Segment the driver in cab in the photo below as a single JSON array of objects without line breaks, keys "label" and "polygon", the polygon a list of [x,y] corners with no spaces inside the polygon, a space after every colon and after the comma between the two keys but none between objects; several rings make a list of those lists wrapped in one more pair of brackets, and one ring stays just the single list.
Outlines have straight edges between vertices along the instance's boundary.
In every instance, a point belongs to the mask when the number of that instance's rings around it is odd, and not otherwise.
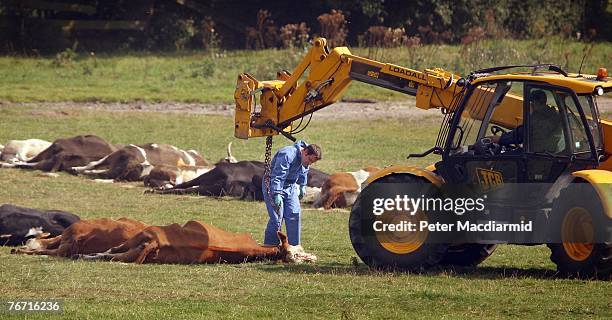
[{"label": "driver in cab", "polygon": [[[561,121],[559,113],[554,108],[547,106],[547,100],[546,93],[541,90],[536,90],[531,93],[530,116],[530,126],[529,139],[531,145],[529,149],[532,152],[557,153],[564,149],[564,141],[561,128]],[[506,132],[499,136],[494,136],[490,137],[492,142],[504,147],[509,148],[513,146],[522,146],[524,134],[524,126],[521,125],[510,131]],[[522,152],[521,147],[514,149],[513,152]]]}]

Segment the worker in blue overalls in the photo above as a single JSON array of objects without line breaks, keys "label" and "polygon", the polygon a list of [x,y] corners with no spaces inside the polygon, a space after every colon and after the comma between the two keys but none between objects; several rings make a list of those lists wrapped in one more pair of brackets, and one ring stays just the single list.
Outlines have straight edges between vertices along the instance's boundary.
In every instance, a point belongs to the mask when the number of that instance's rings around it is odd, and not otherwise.
[{"label": "worker in blue overalls", "polygon": [[264,177],[262,187],[269,218],[264,237],[264,245],[279,245],[279,240],[276,232],[280,229],[284,218],[289,245],[300,246],[301,220],[301,209],[299,200],[304,196],[309,166],[321,159],[321,148],[314,144],[308,144],[301,140],[292,145],[281,148],[274,156],[271,163],[269,194],[266,185],[266,178]]}]

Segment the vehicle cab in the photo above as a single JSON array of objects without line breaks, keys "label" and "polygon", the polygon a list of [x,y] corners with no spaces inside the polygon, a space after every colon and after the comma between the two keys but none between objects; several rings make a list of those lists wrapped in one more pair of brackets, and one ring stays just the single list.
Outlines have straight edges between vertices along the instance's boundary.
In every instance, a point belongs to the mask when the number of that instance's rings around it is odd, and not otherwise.
[{"label": "vehicle cab", "polygon": [[596,97],[612,90],[612,82],[608,77],[582,76],[545,72],[539,73],[532,72],[514,74],[473,76],[471,81],[466,81],[464,98],[444,125],[441,134],[448,132],[442,151],[442,161],[435,166],[447,183],[478,186],[482,192],[503,184],[520,183],[554,183],[562,177],[578,170],[597,168],[610,157],[605,148],[603,131],[610,126],[600,121]]}]

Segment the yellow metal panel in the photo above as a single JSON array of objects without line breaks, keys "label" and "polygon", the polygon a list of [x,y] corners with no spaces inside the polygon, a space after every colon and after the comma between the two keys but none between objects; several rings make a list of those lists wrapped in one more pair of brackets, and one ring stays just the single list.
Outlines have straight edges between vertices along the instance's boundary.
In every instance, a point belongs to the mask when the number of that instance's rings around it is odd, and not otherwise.
[{"label": "yellow metal panel", "polygon": [[[606,154],[612,154],[612,121],[605,120],[601,120],[600,123],[603,134],[603,143]],[[607,170],[612,170],[612,156],[610,156],[607,161],[600,164],[600,169]]]},{"label": "yellow metal panel", "polygon": [[601,81],[587,80],[584,77],[595,79],[595,76],[591,76],[585,75],[579,78],[571,77],[566,77],[556,74],[535,75],[525,74],[505,74],[503,75],[497,75],[482,77],[477,79],[472,83],[475,85],[481,82],[495,80],[509,80],[514,81],[523,80],[540,82],[544,82],[549,84],[568,88],[580,94],[585,94],[592,93],[595,88],[599,86],[606,88],[612,87],[612,81],[605,82]]},{"label": "yellow metal panel", "polygon": [[234,98],[236,103],[235,116],[235,138],[247,139],[251,137],[250,128],[251,109],[253,104],[253,97],[252,93],[258,86],[257,80],[247,74],[242,74],[238,76],[236,89]]},{"label": "yellow metal panel", "polygon": [[431,171],[412,165],[394,165],[385,168],[377,172],[372,175],[366,180],[366,184],[368,184],[383,177],[387,176],[391,174],[401,173],[405,173],[425,178],[431,182],[438,187],[445,183],[442,178]]},{"label": "yellow metal panel", "polygon": [[594,188],[598,194],[603,208],[606,215],[610,218],[612,218],[612,212],[610,209],[610,204],[612,200],[612,172],[604,170],[591,169],[593,170],[584,170],[573,172],[572,175],[576,177],[579,177],[589,182]]}]

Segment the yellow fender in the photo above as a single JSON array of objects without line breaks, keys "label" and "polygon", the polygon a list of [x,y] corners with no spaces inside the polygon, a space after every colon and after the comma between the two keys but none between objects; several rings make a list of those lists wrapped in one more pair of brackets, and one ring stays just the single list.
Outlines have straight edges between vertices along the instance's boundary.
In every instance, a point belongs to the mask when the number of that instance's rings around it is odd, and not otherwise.
[{"label": "yellow fender", "polygon": [[610,206],[612,199],[612,172],[605,170],[589,169],[591,170],[582,170],[571,173],[574,177],[581,178],[585,180],[593,186],[597,193],[600,199],[605,213],[608,217],[612,219],[612,211],[610,210]]},{"label": "yellow fender", "polygon": [[444,180],[439,176],[431,171],[435,169],[433,165],[428,167],[426,169],[412,165],[393,165],[385,168],[371,175],[366,181],[366,185],[374,181],[389,175],[399,173],[404,173],[413,175],[425,178],[438,187],[444,184]]}]

